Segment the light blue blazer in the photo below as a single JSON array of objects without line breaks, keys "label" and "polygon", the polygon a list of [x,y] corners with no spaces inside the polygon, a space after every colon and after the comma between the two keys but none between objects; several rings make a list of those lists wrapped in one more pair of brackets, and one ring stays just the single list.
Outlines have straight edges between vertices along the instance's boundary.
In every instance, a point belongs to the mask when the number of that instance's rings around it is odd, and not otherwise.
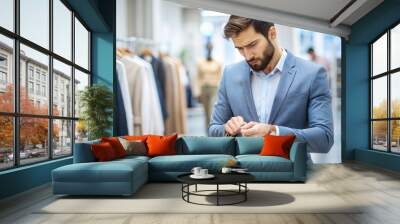
[{"label": "light blue blazer", "polygon": [[[280,135],[296,134],[296,141],[308,143],[309,152],[314,152],[327,153],[333,145],[333,128],[331,99],[331,95],[326,70],[321,66],[312,62],[299,58],[289,52],[286,58],[269,119],[269,124],[277,125],[279,128]],[[242,116],[246,122],[254,121],[259,122],[251,90],[251,74],[249,65],[244,61],[227,66],[224,70],[222,79],[219,88],[208,131],[210,136],[225,136],[224,125],[231,117],[238,116]]]}]

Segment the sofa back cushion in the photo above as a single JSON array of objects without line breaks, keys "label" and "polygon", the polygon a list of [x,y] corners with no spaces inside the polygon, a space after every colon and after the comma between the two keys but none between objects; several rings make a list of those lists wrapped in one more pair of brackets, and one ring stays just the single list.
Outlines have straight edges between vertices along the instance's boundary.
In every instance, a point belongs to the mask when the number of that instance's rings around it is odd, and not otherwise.
[{"label": "sofa back cushion", "polygon": [[252,154],[258,154],[260,153],[262,148],[263,148],[264,140],[262,137],[236,137],[237,146],[236,149],[236,153],[237,155]]},{"label": "sofa back cushion", "polygon": [[152,157],[166,155],[175,155],[176,153],[176,146],[177,134],[169,136],[167,136],[149,135],[146,141],[148,149],[148,156]]},{"label": "sofa back cushion", "polygon": [[183,136],[178,140],[177,145],[177,154],[185,154],[189,155],[204,154],[218,154],[235,155],[235,147],[234,138],[230,137],[213,137],[191,136]]}]

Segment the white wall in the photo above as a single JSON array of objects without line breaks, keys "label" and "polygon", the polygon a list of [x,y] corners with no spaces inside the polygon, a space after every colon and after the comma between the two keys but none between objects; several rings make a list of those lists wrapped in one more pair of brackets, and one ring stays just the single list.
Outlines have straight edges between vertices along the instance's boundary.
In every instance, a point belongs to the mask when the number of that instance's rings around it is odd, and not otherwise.
[{"label": "white wall", "polygon": [[119,37],[127,37],[128,31],[128,0],[117,0],[116,3],[116,8],[117,12],[116,19],[116,36]]}]

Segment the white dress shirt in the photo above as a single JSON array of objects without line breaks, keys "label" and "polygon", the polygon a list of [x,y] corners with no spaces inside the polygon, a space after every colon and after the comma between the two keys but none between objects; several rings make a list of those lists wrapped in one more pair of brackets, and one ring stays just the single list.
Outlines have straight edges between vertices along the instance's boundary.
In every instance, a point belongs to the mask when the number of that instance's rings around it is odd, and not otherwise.
[{"label": "white dress shirt", "polygon": [[130,87],[128,83],[127,75],[126,71],[125,66],[121,61],[117,60],[116,61],[117,77],[121,89],[124,109],[126,114],[127,125],[128,131],[128,135],[134,135],[134,117],[133,110],[132,101],[130,93]]},{"label": "white dress shirt", "polygon": [[[262,71],[255,71],[251,69],[252,73],[251,81],[251,85],[254,103],[256,108],[257,114],[261,123],[268,123],[271,111],[278,86],[282,73],[283,67],[287,54],[286,50],[282,48],[282,54],[277,64],[273,70],[267,74]],[[279,130],[277,125],[276,128],[276,135],[279,135]]]}]

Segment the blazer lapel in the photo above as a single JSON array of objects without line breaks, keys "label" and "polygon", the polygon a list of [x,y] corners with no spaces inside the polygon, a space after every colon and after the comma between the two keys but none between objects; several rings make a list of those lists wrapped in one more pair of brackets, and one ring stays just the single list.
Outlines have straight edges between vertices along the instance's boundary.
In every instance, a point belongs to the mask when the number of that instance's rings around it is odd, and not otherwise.
[{"label": "blazer lapel", "polygon": [[296,73],[295,66],[295,57],[289,52],[287,52],[287,56],[283,69],[281,78],[279,82],[277,90],[271,110],[271,111],[269,119],[269,124],[273,124],[274,121],[285,98],[294,79]]}]

